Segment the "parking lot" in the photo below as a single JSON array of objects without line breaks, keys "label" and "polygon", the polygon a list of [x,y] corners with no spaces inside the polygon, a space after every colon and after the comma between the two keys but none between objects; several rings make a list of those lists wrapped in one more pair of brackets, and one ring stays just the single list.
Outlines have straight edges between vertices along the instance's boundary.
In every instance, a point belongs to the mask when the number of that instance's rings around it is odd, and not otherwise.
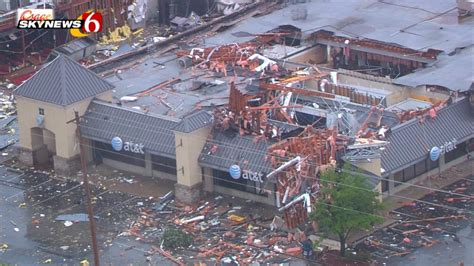
[{"label": "parking lot", "polygon": [[[46,174],[38,172],[14,172],[1,165],[0,170],[0,246],[2,246],[0,253],[0,262],[24,265],[36,265],[46,263],[74,265],[85,259],[92,261],[88,223],[83,221],[58,221],[57,216],[64,214],[84,214],[86,210],[83,199],[83,190],[81,184],[77,182],[69,182],[52,179]],[[94,188],[94,212],[97,219],[98,240],[101,251],[101,264],[124,265],[130,264],[137,265],[147,264],[156,265],[174,265],[155,254],[146,254],[150,246],[126,236],[117,237],[121,231],[127,228],[130,218],[137,216],[137,205],[147,204],[147,199],[101,188]]]}]

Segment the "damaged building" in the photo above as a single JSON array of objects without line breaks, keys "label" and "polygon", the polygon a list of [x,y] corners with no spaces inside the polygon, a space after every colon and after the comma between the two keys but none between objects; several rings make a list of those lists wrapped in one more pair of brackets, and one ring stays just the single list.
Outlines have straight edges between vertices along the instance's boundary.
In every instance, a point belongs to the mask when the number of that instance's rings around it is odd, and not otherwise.
[{"label": "damaged building", "polygon": [[[135,65],[99,76],[66,55],[56,57],[15,90],[20,128],[20,160],[29,165],[50,164],[58,174],[69,175],[79,168],[76,127],[65,123],[74,118],[74,111],[78,111],[82,118],[80,130],[87,143],[87,160],[94,164],[102,164],[152,178],[163,178],[176,181],[176,195],[179,200],[192,203],[204,192],[215,192],[244,198],[276,206],[283,212],[288,226],[293,227],[307,218],[309,204],[316,202],[319,189],[319,174],[329,168],[340,168],[345,162],[368,177],[372,186],[383,198],[427,177],[466,160],[466,156],[474,151],[474,118],[472,108],[472,38],[473,19],[442,1],[435,1],[437,15],[427,14],[422,10],[397,7],[378,1],[353,1],[321,1],[287,6],[268,14],[252,16],[201,41],[197,39],[156,58],[146,58]],[[179,1],[159,1],[159,5],[171,6]],[[394,18],[390,26],[382,27],[389,16]],[[294,16],[303,9],[307,10],[306,16]],[[177,27],[186,25],[178,18]],[[332,15],[321,14],[320,10],[325,10]]]}]

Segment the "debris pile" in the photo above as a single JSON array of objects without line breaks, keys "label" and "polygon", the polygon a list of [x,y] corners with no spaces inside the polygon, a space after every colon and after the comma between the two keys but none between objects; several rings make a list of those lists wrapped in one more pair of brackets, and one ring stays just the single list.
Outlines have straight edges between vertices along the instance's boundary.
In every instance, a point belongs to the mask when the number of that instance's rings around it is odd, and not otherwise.
[{"label": "debris pile", "polygon": [[420,123],[423,123],[426,118],[428,117],[431,119],[435,119],[437,115],[437,112],[448,104],[454,100],[450,96],[447,100],[438,102],[432,106],[424,109],[410,110],[409,110],[402,112],[398,112],[397,114],[398,120],[402,123],[411,119],[415,118],[419,119]]},{"label": "debris pile", "polygon": [[243,67],[252,65],[251,69],[259,66],[249,58],[258,52],[261,47],[261,44],[254,42],[246,42],[248,43],[233,44],[204,48],[194,48],[190,50],[178,51],[176,56],[181,57],[179,62],[181,66],[185,68],[193,66],[200,67],[205,67],[217,72],[222,72],[226,70],[226,65],[228,64],[237,65]]},{"label": "debris pile", "polygon": [[[118,236],[132,236],[147,243],[160,243],[160,246],[155,246],[148,251],[149,255],[158,253],[177,263],[202,262],[249,264],[256,261],[263,262],[273,259],[287,260],[302,254],[301,243],[308,238],[306,233],[297,229],[292,233],[286,233],[287,228],[280,217],[274,216],[267,206],[256,204],[249,201],[244,202],[234,198],[230,199],[220,196],[200,202],[201,205],[192,206],[182,205],[174,201],[174,193],[170,192],[152,205],[139,207],[139,214],[137,219],[131,223],[127,231],[123,232]],[[162,238],[162,233],[169,228],[175,228],[191,236],[194,242],[188,247],[174,249],[169,251],[165,249],[167,245]],[[235,203],[242,203],[240,206]],[[183,257],[187,258],[185,262]]]}]

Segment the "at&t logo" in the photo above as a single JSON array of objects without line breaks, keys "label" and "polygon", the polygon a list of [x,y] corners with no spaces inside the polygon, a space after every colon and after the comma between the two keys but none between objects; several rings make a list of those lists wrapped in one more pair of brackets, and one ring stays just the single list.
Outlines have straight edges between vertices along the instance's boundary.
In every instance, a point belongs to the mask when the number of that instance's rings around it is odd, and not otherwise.
[{"label": "at&t logo", "polygon": [[144,145],[140,143],[140,144],[135,143],[131,142],[123,142],[121,138],[119,137],[114,137],[111,142],[112,148],[116,151],[122,151],[122,150],[131,152],[135,153],[144,154],[143,147],[144,149]]},{"label": "at&t logo", "polygon": [[247,170],[243,170],[243,173],[238,165],[232,165],[229,169],[229,173],[232,178],[236,180],[240,179],[241,178],[243,179],[261,183],[263,183],[263,174],[261,173],[252,172]]}]

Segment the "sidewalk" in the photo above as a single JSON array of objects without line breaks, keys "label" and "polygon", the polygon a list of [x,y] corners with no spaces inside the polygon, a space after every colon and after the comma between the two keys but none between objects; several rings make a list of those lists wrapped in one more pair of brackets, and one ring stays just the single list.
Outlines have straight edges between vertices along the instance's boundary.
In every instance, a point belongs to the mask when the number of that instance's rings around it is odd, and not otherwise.
[{"label": "sidewalk", "polygon": [[104,165],[99,165],[97,166],[90,166],[88,170],[89,172],[89,180],[92,184],[101,186],[111,190],[118,191],[137,196],[158,198],[165,195],[170,191],[174,191],[174,185],[176,182],[169,180],[156,177],[147,177],[113,169]]}]

